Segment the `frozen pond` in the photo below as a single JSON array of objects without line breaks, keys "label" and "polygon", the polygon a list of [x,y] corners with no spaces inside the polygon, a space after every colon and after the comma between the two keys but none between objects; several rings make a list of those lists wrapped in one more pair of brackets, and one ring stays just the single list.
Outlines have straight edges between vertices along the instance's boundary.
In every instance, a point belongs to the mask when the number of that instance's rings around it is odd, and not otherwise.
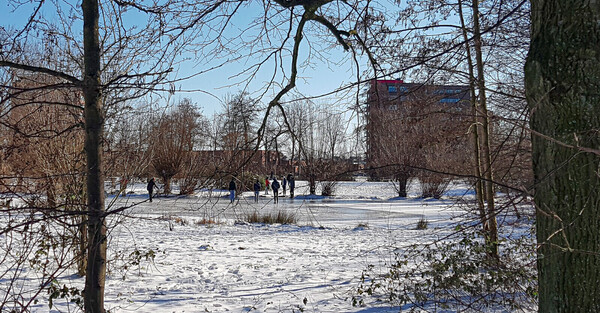
[{"label": "frozen pond", "polygon": [[156,197],[152,203],[145,201],[147,196],[139,195],[107,199],[107,203],[113,201],[113,208],[117,208],[134,205],[134,207],[125,211],[130,214],[143,217],[174,216],[213,220],[219,222],[230,222],[241,221],[249,214],[256,212],[260,215],[282,211],[297,217],[299,225],[330,226],[361,223],[393,225],[402,224],[401,220],[427,218],[430,222],[445,219],[452,215],[458,215],[462,211],[457,208],[453,208],[450,201],[413,199],[393,200],[334,199],[326,198],[308,199],[298,198],[294,199],[286,198],[280,198],[279,204],[274,204],[272,198],[262,195],[256,204],[248,192],[231,204],[226,197],[211,198],[197,197]]},{"label": "frozen pond", "polygon": [[[167,197],[162,196],[156,197],[152,203],[148,202],[143,185],[134,186],[128,195],[115,199],[113,195],[107,199],[107,203],[113,202],[113,208],[134,206],[124,212],[139,216],[176,216],[209,219],[222,222],[242,221],[246,215],[256,212],[260,215],[282,211],[295,215],[301,225],[329,226],[342,224],[365,223],[387,225],[404,224],[406,219],[417,220],[426,216],[431,223],[464,213],[464,208],[454,207],[454,200],[438,200],[416,198],[419,191],[416,187],[409,188],[409,198],[393,198],[397,195],[391,183],[381,182],[342,182],[338,184],[336,196],[328,197],[307,195],[307,182],[299,181],[295,199],[280,196],[278,204],[274,204],[272,193],[267,195],[261,190],[258,203],[254,203],[253,192],[243,192],[232,205],[227,198],[228,192],[220,190],[212,191],[200,191],[196,195],[188,197],[171,196]],[[457,185],[446,193],[452,197],[463,196],[467,199],[470,197],[468,186]]]},{"label": "frozen pond", "polygon": [[[336,196],[327,198],[306,195],[305,187],[298,188],[295,199],[283,198],[276,204],[262,192],[258,203],[254,203],[251,193],[244,193],[231,205],[225,193],[203,191],[188,197],[156,197],[152,203],[148,202],[144,184],[133,185],[125,197],[110,196],[105,200],[110,210],[125,208],[122,215],[113,215],[109,218],[108,271],[106,286],[106,308],[113,312],[381,312],[398,312],[399,308],[376,302],[368,302],[365,307],[353,307],[350,300],[364,270],[371,266],[383,269],[393,261],[395,253],[413,244],[432,241],[453,231],[453,226],[465,216],[465,208],[446,196],[442,200],[422,199],[415,197],[419,190],[411,189],[407,199],[395,198],[394,188],[389,183],[340,183]],[[245,223],[245,217],[255,212],[259,214],[282,212],[293,214],[299,221],[293,225],[269,225]],[[56,280],[61,284],[81,288],[84,279],[74,276],[71,269],[67,269]],[[40,302],[32,307],[32,312],[48,312],[47,297],[44,293]],[[73,303],[55,300],[56,312],[73,311]],[[140,258],[136,263],[129,263],[133,251],[139,256],[150,252],[155,256],[151,259]],[[468,193],[465,186],[455,186],[448,194],[453,196]],[[416,225],[423,218],[430,224],[425,230],[417,230]],[[204,225],[203,220],[215,222]]]}]

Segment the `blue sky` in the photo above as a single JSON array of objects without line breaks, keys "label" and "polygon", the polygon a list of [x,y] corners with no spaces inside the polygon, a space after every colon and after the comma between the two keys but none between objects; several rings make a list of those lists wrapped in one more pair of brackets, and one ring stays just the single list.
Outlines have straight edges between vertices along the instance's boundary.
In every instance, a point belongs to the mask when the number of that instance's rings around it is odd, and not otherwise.
[{"label": "blue sky", "polygon": [[[338,45],[332,47],[330,38],[317,38],[306,32],[301,51],[302,58],[299,63],[299,78],[293,95],[287,96],[286,101],[301,96],[314,97],[326,94],[340,87],[356,81],[356,69],[350,52],[344,51],[342,47]],[[175,88],[182,91],[172,96],[170,101],[175,102],[179,99],[185,97],[190,98],[202,108],[204,114],[209,115],[221,109],[223,100],[227,94],[234,94],[243,89],[245,85],[239,85],[241,78],[233,77],[238,73],[252,64],[256,60],[246,59],[234,62],[230,62],[218,69],[175,84]],[[29,4],[16,11],[6,1],[2,1],[0,7],[0,25],[4,26],[11,25],[18,27],[24,25],[36,4]],[[272,79],[274,67],[273,62],[269,62],[267,66],[261,70],[248,86],[249,94],[257,96],[264,93],[263,103],[268,102],[279,89],[264,90],[264,84]],[[223,35],[234,37],[240,29],[244,28],[247,23],[262,10],[261,2],[251,2],[250,6],[244,7],[233,20],[231,25]],[[329,102],[340,102],[340,108],[352,106],[351,102],[355,100],[356,87],[348,92],[318,99],[314,101]],[[192,59],[177,70],[177,77],[185,76],[204,70],[214,64],[204,64],[200,66],[194,66],[197,60]],[[280,62],[278,71],[290,71],[290,58],[284,57],[276,61]],[[55,10],[54,6],[49,3],[45,3],[41,12],[47,16],[51,16],[54,12],[47,10]],[[311,25],[312,29],[316,29],[323,34],[330,35],[323,26]],[[324,53],[328,63],[313,56],[317,53]],[[361,70],[367,68],[366,62],[362,59]],[[284,34],[288,24],[279,26]],[[276,76],[276,80],[282,83],[281,76]],[[274,40],[271,45],[279,45],[278,41]],[[68,1],[75,9],[75,2]],[[310,65],[305,64],[305,60],[310,60]],[[340,100],[346,96],[348,100]]]},{"label": "blue sky", "polygon": [[[311,37],[307,32],[300,51],[301,57],[299,63],[297,86],[294,91],[296,96],[314,97],[329,93],[336,89],[356,81],[356,69],[350,52],[345,52],[340,45],[323,47],[323,51],[319,50],[321,38]],[[222,99],[229,93],[236,93],[246,86],[237,84],[244,78],[235,77],[241,70],[253,64],[257,60],[245,59],[245,61],[233,62],[218,70],[194,78],[177,86],[183,89],[202,89],[211,95],[199,92],[193,93],[182,93],[181,96],[191,97],[195,101],[203,106],[208,114],[212,108],[218,110],[221,104],[212,95]],[[258,95],[264,92],[263,86],[272,79],[274,71],[274,64],[272,59],[258,74],[248,86],[250,94]],[[235,35],[233,33],[245,27],[245,23],[251,19],[252,14],[261,14],[260,8],[247,8],[243,16],[237,15],[229,29],[225,32],[225,36]],[[279,71],[290,72],[291,65],[291,58],[284,57],[281,61]],[[263,103],[268,102],[280,89],[276,88],[266,91]],[[314,101],[334,102],[345,95],[337,94]],[[307,54],[316,52],[326,53],[326,61]],[[279,74],[274,80],[284,83]],[[323,26],[319,26],[323,33],[328,34],[328,32]],[[281,31],[285,32],[288,25],[284,24]],[[367,67],[362,59],[361,67]],[[310,58],[310,65],[304,62]],[[277,45],[281,42],[273,42],[273,45]],[[347,101],[354,101],[351,96]],[[285,100],[292,100],[290,96]]]}]

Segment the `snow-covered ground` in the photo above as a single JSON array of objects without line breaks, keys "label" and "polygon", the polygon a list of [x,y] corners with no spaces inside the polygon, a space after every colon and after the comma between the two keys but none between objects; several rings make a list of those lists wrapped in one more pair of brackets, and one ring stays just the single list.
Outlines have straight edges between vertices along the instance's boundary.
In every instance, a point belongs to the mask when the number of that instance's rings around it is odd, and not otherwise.
[{"label": "snow-covered ground", "polygon": [[[276,204],[262,192],[259,203],[254,203],[251,193],[243,193],[234,204],[230,204],[225,193],[202,191],[191,197],[158,197],[151,203],[146,201],[145,186],[141,184],[131,186],[126,197],[109,197],[110,209],[138,204],[125,211],[128,217],[119,216],[110,219],[108,276],[106,286],[106,308],[113,312],[396,312],[400,309],[377,302],[368,302],[365,307],[353,307],[350,300],[363,272],[369,265],[382,266],[393,262],[394,252],[411,244],[427,242],[451,232],[455,224],[465,216],[465,210],[453,201],[459,196],[472,197],[466,185],[454,185],[442,200],[415,198],[419,190],[411,189],[407,199],[394,198],[396,194],[391,184],[370,182],[343,182],[338,185],[335,197],[306,197],[306,182],[299,182],[295,199],[283,198]],[[281,211],[294,215],[299,221],[294,225],[275,225],[252,224],[244,222],[246,216],[254,212],[261,214]],[[59,278],[59,284],[82,286],[84,279],[66,275]],[[74,309],[58,299],[52,312],[66,312]],[[42,301],[34,307],[34,312],[48,312],[48,305]],[[415,230],[420,219],[428,220],[428,229]],[[135,251],[140,264],[125,265]],[[154,254],[153,262],[145,258],[147,253]]]}]

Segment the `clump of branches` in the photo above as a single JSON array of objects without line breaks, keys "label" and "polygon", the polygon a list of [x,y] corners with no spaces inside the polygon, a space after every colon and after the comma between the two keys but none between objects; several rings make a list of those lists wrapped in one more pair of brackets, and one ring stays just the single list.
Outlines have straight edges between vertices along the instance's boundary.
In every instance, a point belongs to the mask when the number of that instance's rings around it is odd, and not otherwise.
[{"label": "clump of branches", "polygon": [[369,297],[398,306],[411,312],[419,312],[423,310],[430,312],[447,311],[463,311],[486,312],[492,310],[510,311],[510,312],[531,310],[535,305],[537,290],[535,261],[532,257],[535,252],[535,244],[532,237],[527,235],[504,243],[500,258],[491,257],[482,236],[472,229],[457,228],[456,235],[432,243],[413,245],[394,255],[394,261],[383,270],[384,274],[380,274],[375,266],[370,266],[361,274],[361,281],[352,300],[354,306],[362,306]]},{"label": "clump of branches", "polygon": [[417,175],[420,181],[422,190],[422,198],[429,198],[440,199],[446,190],[452,179],[452,178],[447,176],[427,171],[420,171]]}]

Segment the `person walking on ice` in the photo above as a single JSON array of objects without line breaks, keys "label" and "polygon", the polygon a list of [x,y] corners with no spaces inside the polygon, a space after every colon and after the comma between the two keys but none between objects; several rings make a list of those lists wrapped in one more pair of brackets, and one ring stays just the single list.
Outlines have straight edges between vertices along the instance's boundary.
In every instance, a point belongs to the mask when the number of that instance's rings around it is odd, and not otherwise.
[{"label": "person walking on ice", "polygon": [[294,198],[294,197],[295,179],[293,175],[289,174],[288,177],[288,181],[290,192],[290,198]]},{"label": "person walking on ice", "polygon": [[253,188],[254,192],[255,203],[258,203],[259,195],[259,193],[261,189],[261,185],[257,178],[254,184]]},{"label": "person walking on ice", "polygon": [[280,187],[280,185],[276,178],[274,178],[272,183],[271,186],[273,191],[274,199],[274,203],[277,204],[278,202],[278,191]]},{"label": "person walking on ice", "polygon": [[154,178],[152,176],[148,182],[147,186],[147,190],[149,195],[149,202],[152,202],[152,199],[154,188],[158,189],[158,187],[155,182]]},{"label": "person walking on ice", "polygon": [[234,179],[235,178],[232,178],[229,184],[229,186],[230,196],[229,194],[230,203],[233,203],[235,199],[235,195],[237,187],[235,182]]},{"label": "person walking on ice", "polygon": [[265,195],[268,195],[268,193],[270,186],[270,182],[268,177],[266,177],[265,180]]},{"label": "person walking on ice", "polygon": [[283,176],[282,181],[282,192],[283,190],[282,194],[284,198],[286,195],[286,189],[287,181],[285,176]]}]

